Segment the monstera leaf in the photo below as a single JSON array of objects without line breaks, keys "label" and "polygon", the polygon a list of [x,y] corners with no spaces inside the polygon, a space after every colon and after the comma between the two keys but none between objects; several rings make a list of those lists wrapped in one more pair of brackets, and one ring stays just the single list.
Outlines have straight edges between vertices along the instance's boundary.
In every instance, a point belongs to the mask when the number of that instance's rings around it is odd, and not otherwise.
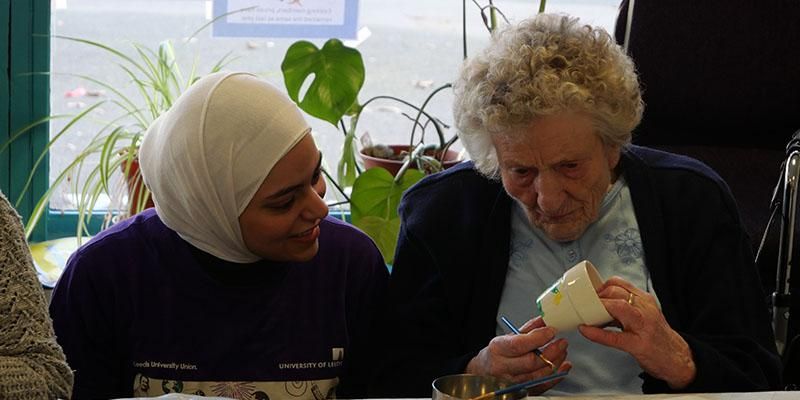
[{"label": "monstera leaf", "polygon": [[396,216],[391,219],[387,219],[375,216],[365,216],[359,219],[358,227],[365,232],[368,236],[374,240],[382,255],[386,264],[390,265],[393,264],[393,259],[400,228],[400,219]]},{"label": "monstera leaf", "polygon": [[353,224],[365,231],[377,244],[387,264],[392,263],[399,232],[400,224],[397,208],[403,192],[424,177],[424,173],[418,170],[408,169],[398,181],[386,170],[382,168],[372,168],[365,171],[357,178],[353,187],[351,199],[351,215]]},{"label": "monstera leaf", "polygon": [[337,179],[340,185],[347,187],[352,187],[358,174],[356,155],[355,135],[352,128],[346,135],[342,149],[342,154],[337,167]]},{"label": "monstera leaf", "polygon": [[[297,41],[289,48],[281,65],[285,83],[290,98],[298,104],[301,109],[313,116],[329,122],[336,126],[338,122],[354,105],[365,78],[365,69],[361,55],[357,50],[347,47],[338,39],[329,39],[320,50],[313,44],[307,41]],[[301,100],[300,91],[305,81],[313,75],[313,80]]]}]

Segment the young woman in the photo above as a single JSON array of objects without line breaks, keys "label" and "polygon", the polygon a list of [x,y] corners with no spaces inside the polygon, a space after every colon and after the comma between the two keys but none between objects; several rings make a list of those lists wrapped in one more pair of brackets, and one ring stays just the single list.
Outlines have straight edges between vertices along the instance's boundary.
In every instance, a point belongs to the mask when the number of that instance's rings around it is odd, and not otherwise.
[{"label": "young woman", "polygon": [[146,133],[139,155],[143,177],[153,195],[156,206],[101,233],[72,256],[53,294],[51,309],[58,337],[76,374],[75,398],[100,398],[160,395],[171,392],[240,398],[319,398],[332,396],[363,396],[368,331],[389,274],[375,245],[364,233],[327,215],[324,180],[320,176],[321,155],[315,145],[310,130],[294,103],[269,83],[245,73],[215,73],[196,81]]}]

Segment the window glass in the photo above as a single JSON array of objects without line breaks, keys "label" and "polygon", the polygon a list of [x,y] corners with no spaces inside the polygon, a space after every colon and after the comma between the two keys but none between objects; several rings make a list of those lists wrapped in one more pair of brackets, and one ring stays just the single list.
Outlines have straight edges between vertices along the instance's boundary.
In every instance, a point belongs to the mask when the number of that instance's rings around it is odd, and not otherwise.
[{"label": "window glass", "polygon": [[[280,64],[287,48],[295,39],[212,37],[212,29],[206,28],[191,38],[187,38],[210,19],[211,2],[204,0],[53,0],[52,34],[98,41],[137,59],[135,43],[147,49],[156,49],[165,39],[173,43],[179,64],[187,75],[195,63],[199,74],[204,74],[229,51],[233,59],[226,68],[257,73],[283,88]],[[359,98],[360,102],[377,95],[393,95],[419,106],[433,89],[452,80],[463,58],[461,2],[437,0],[361,0],[359,25],[368,36],[356,45],[365,59],[366,81]],[[52,44],[51,112],[55,114],[77,113],[100,101],[118,98],[107,89],[80,76],[107,82],[126,96],[139,103],[137,88],[118,66],[118,59],[106,52],[87,44],[54,38]],[[374,102],[362,115],[357,135],[368,132],[374,143],[407,143],[412,122],[400,113],[413,113],[397,103],[382,100]],[[92,119],[79,122],[52,147],[50,162],[51,183],[96,134],[98,124],[121,115],[118,107],[108,101],[96,109]],[[580,17],[586,22],[613,29],[619,0],[550,0],[547,4],[547,12],[566,12]],[[323,152],[330,172],[334,172],[343,141],[343,134],[329,123],[309,117],[317,143]],[[470,0],[467,4],[468,53],[474,53],[487,44],[489,35],[481,20],[478,6]],[[519,0],[495,0],[494,4],[513,22],[537,13],[539,1]],[[444,90],[429,105],[427,109],[447,124],[453,123],[450,108],[452,94]],[[50,206],[57,209],[74,209],[73,187],[60,185]],[[51,125],[51,136],[57,135],[67,120],[55,120]],[[324,40],[313,39],[316,45],[321,46]],[[71,175],[70,182],[83,178]],[[118,181],[119,193],[125,193]],[[90,167],[81,169],[85,175]],[[124,119],[119,123],[134,123]]]}]

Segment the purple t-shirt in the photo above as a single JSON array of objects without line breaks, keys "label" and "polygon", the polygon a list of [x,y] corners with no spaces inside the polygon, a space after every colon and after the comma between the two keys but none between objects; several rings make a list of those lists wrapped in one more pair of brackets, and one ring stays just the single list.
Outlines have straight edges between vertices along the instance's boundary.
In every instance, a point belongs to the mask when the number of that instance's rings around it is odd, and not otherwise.
[{"label": "purple t-shirt", "polygon": [[159,395],[176,392],[240,398],[320,398],[333,394],[362,396],[366,372],[371,366],[366,346],[369,327],[389,275],[379,252],[372,241],[356,228],[330,217],[322,221],[318,253],[311,261],[300,263],[260,261],[252,264],[232,264],[197,250],[165,225],[153,210],[148,210],[101,233],[74,253],[54,291],[50,309],[58,339],[67,356],[68,363],[75,371],[75,398],[99,398]]}]

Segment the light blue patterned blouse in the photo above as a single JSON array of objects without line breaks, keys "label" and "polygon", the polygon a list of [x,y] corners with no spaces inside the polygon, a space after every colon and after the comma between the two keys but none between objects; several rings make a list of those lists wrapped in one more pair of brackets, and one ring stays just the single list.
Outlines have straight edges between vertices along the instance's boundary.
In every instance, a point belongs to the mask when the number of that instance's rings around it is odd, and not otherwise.
[{"label": "light blue patterned blouse", "polygon": [[[594,263],[604,280],[613,275],[620,276],[642,289],[655,295],[646,266],[640,235],[628,186],[621,176],[606,195],[602,203],[598,220],[589,226],[581,238],[575,241],[559,243],[551,240],[545,236],[544,232],[530,224],[522,207],[516,201],[512,207],[509,267],[499,306],[497,320],[497,335],[510,333],[500,319],[504,315],[519,326],[539,313],[535,304],[535,299],[573,265],[585,259]],[[633,358],[626,353],[590,342],[577,331],[558,335],[569,340],[568,358],[574,365],[569,377],[549,391],[547,395],[568,394],[598,394],[641,393],[642,380],[638,376],[642,371]]]}]

